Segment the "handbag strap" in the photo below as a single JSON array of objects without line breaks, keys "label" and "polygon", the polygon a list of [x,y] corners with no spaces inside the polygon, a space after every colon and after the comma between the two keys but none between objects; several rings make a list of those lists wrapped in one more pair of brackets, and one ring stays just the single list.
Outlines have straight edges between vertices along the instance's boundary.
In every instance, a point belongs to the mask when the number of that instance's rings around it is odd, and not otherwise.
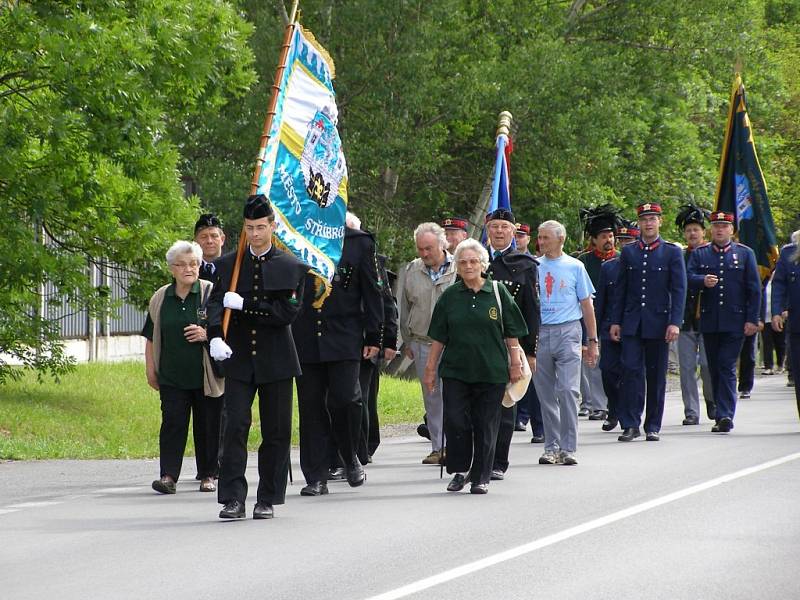
[{"label": "handbag strap", "polygon": [[501,331],[504,337],[503,315],[502,304],[500,297],[498,283],[499,282],[493,281],[492,282],[494,293],[498,307],[499,314],[500,318]]}]

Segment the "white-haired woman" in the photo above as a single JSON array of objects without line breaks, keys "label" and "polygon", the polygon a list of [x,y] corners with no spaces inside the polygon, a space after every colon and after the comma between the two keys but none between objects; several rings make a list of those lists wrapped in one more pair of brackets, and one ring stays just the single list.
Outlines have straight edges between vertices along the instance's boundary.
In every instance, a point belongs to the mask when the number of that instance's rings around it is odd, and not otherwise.
[{"label": "white-haired woman", "polygon": [[160,478],[152,483],[153,490],[166,494],[174,494],[181,469],[191,414],[194,421],[193,431],[198,475],[201,481],[200,491],[215,492],[214,478],[216,474],[220,431],[221,397],[224,391],[223,380],[214,375],[206,348],[205,307],[212,286],[211,282],[199,280],[202,251],[197,242],[177,241],[167,250],[166,259],[174,281],[160,288],[151,298],[146,321],[142,334],[147,339],[145,353],[147,383],[160,394],[162,419],[159,438],[160,454]]},{"label": "white-haired woman", "polygon": [[520,310],[503,284],[495,284],[484,275],[489,263],[487,250],[474,239],[466,239],[457,246],[454,257],[457,273],[462,278],[444,291],[435,306],[428,333],[433,342],[425,368],[424,383],[431,391],[437,383],[437,364],[442,383],[447,472],[454,475],[447,491],[460,491],[465,485],[468,471],[471,483],[470,493],[485,494],[488,490],[501,414],[501,405],[507,383],[516,381],[522,377],[521,353],[518,338],[528,334],[527,326]]}]

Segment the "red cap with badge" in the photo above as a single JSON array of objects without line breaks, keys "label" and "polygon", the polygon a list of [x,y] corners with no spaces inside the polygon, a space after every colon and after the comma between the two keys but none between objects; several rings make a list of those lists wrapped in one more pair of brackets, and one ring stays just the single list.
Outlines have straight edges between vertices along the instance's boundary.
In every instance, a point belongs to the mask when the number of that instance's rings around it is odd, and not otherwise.
[{"label": "red cap with badge", "polygon": [[468,223],[466,219],[456,217],[444,219],[441,225],[444,229],[452,229],[459,230],[468,231]]},{"label": "red cap with badge", "polygon": [[644,216],[653,215],[662,216],[662,209],[660,204],[654,203],[643,203],[637,206],[637,216],[640,217]]},{"label": "red cap with badge", "polygon": [[717,212],[712,212],[709,219],[712,224],[734,224],[734,216],[732,213],[728,213],[721,211],[715,211]]},{"label": "red cap with badge", "polygon": [[516,232],[517,234],[521,234],[530,235],[530,225],[525,223],[516,223]]}]

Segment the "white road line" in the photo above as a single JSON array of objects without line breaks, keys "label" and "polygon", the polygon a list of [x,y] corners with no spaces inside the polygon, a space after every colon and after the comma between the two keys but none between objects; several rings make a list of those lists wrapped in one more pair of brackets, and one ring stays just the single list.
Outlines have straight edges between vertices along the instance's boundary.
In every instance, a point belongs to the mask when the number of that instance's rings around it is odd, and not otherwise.
[{"label": "white road line", "polygon": [[18,509],[0,509],[0,515],[5,514],[14,513],[12,512],[17,512]]},{"label": "white road line", "polygon": [[18,509],[27,508],[43,507],[48,506],[55,505],[63,503],[63,500],[59,500],[57,501],[46,501],[26,502],[12,505],[8,505],[8,508]]},{"label": "white road line", "polygon": [[616,512],[528,543],[417,581],[369,598],[366,600],[397,600],[515,558],[621,520],[704,491],[723,484],[799,459],[800,453],[795,453],[719,477]]}]

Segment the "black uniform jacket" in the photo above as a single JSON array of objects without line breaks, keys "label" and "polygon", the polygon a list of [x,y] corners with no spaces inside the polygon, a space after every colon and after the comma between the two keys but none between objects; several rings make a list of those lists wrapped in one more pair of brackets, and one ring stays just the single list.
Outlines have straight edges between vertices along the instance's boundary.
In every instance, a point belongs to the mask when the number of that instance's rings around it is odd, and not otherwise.
[{"label": "black uniform jacket", "polygon": [[527,355],[535,355],[540,323],[540,307],[538,289],[538,262],[531,256],[515,250],[508,250],[500,256],[491,260],[488,270],[493,280],[504,283],[520,309],[522,313],[529,331],[528,335],[520,340],[521,345]]},{"label": "black uniform jacket", "polygon": [[[226,339],[233,352],[231,357],[223,362],[226,377],[262,384],[284,379],[301,374],[290,326],[297,316],[302,303],[304,279],[309,267],[291,255],[273,247],[263,256],[257,259],[247,249],[243,257],[236,290],[244,299],[243,310],[233,310]],[[229,289],[236,255],[235,251],[219,258],[215,262],[218,279],[214,286],[208,305],[208,338],[222,337],[223,297]]]},{"label": "black uniform jacket", "polygon": [[377,256],[378,262],[378,274],[384,284],[382,289],[383,307],[383,319],[381,331],[382,348],[397,349],[398,325],[398,310],[397,305],[392,288],[391,279],[385,267],[386,261],[386,256],[380,254]]},{"label": "black uniform jacket", "polygon": [[361,359],[364,346],[382,346],[381,337],[383,317],[382,289],[386,284],[378,274],[375,241],[370,233],[346,227],[342,254],[332,285],[332,291],[321,308],[313,308],[315,280],[312,275],[307,276],[302,311],[292,327],[294,337],[301,363],[319,363]]}]

